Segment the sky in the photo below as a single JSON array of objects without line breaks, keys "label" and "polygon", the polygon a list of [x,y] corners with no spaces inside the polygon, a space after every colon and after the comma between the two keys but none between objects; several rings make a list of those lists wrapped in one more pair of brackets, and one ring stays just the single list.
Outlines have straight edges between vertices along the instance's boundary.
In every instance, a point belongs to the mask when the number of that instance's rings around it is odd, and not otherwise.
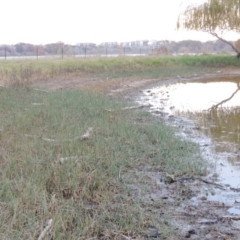
[{"label": "sky", "polygon": [[[36,44],[46,44],[61,41],[67,44],[74,44],[88,42],[98,43],[105,42],[123,42],[139,40],[163,40],[178,41],[187,39],[204,41],[215,40],[210,34],[200,32],[190,31],[176,30],[176,23],[179,14],[190,2],[201,3],[205,0],[2,0],[1,4],[0,25],[0,44],[15,44],[21,42]],[[227,36],[229,40],[237,40],[240,36],[236,34],[231,34]]]}]

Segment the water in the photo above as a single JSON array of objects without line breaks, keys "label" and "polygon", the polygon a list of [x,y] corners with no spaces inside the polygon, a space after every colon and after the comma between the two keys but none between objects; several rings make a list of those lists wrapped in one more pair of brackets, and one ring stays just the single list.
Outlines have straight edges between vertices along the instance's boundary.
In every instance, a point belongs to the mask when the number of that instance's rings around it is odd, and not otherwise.
[{"label": "water", "polygon": [[231,214],[238,215],[240,215],[240,209],[232,207],[233,208],[229,208],[228,212]]},{"label": "water", "polygon": [[[178,82],[164,86],[157,87],[143,91],[143,96],[140,97],[139,102],[152,104],[151,111],[154,113],[160,115],[169,123],[181,129],[181,134],[186,137],[190,138],[200,144],[204,157],[214,164],[214,170],[219,176],[218,181],[225,186],[227,186],[229,191],[224,193],[220,191],[216,194],[208,199],[213,201],[218,200],[224,202],[240,201],[240,193],[230,189],[240,188],[240,89],[238,92],[238,81],[240,84],[240,77],[226,77],[222,78]],[[232,96],[235,95],[230,99],[219,106],[217,110],[210,111],[211,107]]]}]

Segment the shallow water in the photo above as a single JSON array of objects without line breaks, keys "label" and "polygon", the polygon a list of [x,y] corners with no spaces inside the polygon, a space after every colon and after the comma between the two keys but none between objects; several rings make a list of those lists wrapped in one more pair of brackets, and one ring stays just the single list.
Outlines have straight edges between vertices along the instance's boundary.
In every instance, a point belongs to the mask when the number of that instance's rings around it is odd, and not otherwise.
[{"label": "shallow water", "polygon": [[[204,156],[214,163],[214,169],[219,176],[219,181],[226,186],[233,188],[240,188],[240,89],[237,93],[237,83],[240,82],[240,78],[228,78],[223,78],[179,82],[165,86],[156,87],[143,91],[143,96],[139,98],[139,102],[152,104],[151,111],[167,120],[171,119],[170,124],[182,129],[182,135],[192,139],[202,146]],[[230,191],[226,194],[220,193],[213,196],[209,196],[209,200],[219,200],[225,202],[236,200],[240,202],[240,193]],[[234,92],[235,94],[232,99],[219,106],[217,110],[208,111],[211,107],[232,96]]]}]

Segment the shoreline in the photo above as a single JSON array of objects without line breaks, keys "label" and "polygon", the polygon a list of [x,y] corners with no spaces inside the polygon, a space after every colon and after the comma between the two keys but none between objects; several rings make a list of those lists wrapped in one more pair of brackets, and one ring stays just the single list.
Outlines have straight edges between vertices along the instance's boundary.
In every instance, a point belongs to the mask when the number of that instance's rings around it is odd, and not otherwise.
[{"label": "shoreline", "polygon": [[[192,121],[189,126],[189,122],[184,122],[184,119],[180,116],[174,116],[170,118],[166,115],[159,115],[159,113],[154,114],[154,110],[151,112],[149,107],[148,111],[160,118],[168,125],[174,127],[182,136],[182,132],[185,131],[184,138],[196,142],[199,146],[204,159],[209,165],[208,169],[210,170],[210,166],[215,164],[219,165],[218,170],[210,171],[208,173],[205,177],[198,179],[193,177],[185,181],[184,178],[176,180],[172,180],[172,182],[179,181],[188,189],[189,194],[181,203],[177,208],[178,210],[183,212],[185,208],[194,207],[196,211],[203,209],[206,211],[212,211],[219,219],[222,214],[232,222],[236,215],[236,219],[240,219],[240,209],[238,204],[239,200],[239,194],[240,188],[231,187],[231,185],[225,184],[221,180],[221,175],[216,177],[216,174],[220,173],[220,166],[224,170],[224,165],[226,168],[227,161],[220,158],[221,162],[216,163],[216,159],[213,160],[215,155],[211,152],[212,144],[210,138],[203,135],[204,141],[207,143],[201,145],[199,140],[197,140],[197,134],[192,130],[197,128]],[[213,220],[211,215],[205,214],[203,220],[203,216],[194,214],[194,220],[186,220],[186,217],[181,216],[181,221],[175,219],[175,226],[180,229],[180,227],[184,229],[184,225],[195,232],[201,227],[203,231],[203,224],[215,226],[213,227],[204,227],[206,231],[212,232],[216,225],[220,231],[225,234],[235,236],[236,233],[234,229],[229,226],[219,223],[217,218]],[[165,85],[169,85],[182,82],[192,82],[196,80],[203,80],[220,78],[220,80],[232,76],[235,78],[240,76],[240,72],[230,73],[228,72],[224,74],[213,74],[192,78],[172,79],[163,81],[146,86],[141,92],[148,91],[150,92],[154,87],[160,87]],[[180,234],[187,236],[191,239],[195,239],[196,235],[184,230]],[[165,190],[163,197],[161,192],[156,192],[152,195],[159,196],[154,201],[160,198],[165,198],[167,190]],[[139,91],[137,93],[132,95],[132,99],[136,101],[140,94]],[[211,234],[204,239],[212,239],[218,235]],[[216,204],[223,205],[221,212],[216,206]],[[159,173],[153,171],[154,179]],[[142,101],[141,104],[147,104],[148,102]],[[181,131],[176,125],[182,126]],[[174,208],[169,211],[174,211],[177,209]],[[205,235],[202,232],[202,240]],[[185,222],[182,223],[183,218],[185,218]],[[224,231],[220,230],[221,228],[225,229]],[[234,237],[230,239],[239,239]],[[188,213],[190,217],[192,214]]]}]

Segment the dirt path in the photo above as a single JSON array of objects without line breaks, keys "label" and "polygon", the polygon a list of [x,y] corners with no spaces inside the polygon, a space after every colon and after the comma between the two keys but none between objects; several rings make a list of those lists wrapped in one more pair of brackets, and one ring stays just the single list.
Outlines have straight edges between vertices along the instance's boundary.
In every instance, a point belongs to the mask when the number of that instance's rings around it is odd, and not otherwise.
[{"label": "dirt path", "polygon": [[[147,79],[134,77],[111,79],[96,78],[82,77],[70,79],[61,78],[57,79],[51,79],[47,81],[40,82],[36,82],[35,85],[39,87],[45,88],[53,91],[65,89],[79,89],[88,91],[103,92],[111,96],[115,96],[117,97],[125,95],[128,93],[132,93],[153,84],[161,84],[159,83],[165,84],[183,80],[187,79],[182,77],[159,79]],[[218,76],[221,77],[232,75],[233,76],[240,76],[240,70],[236,68],[223,68],[217,70],[213,73],[209,74],[210,73],[197,76],[192,76],[188,79],[200,79],[216,77]]]}]

